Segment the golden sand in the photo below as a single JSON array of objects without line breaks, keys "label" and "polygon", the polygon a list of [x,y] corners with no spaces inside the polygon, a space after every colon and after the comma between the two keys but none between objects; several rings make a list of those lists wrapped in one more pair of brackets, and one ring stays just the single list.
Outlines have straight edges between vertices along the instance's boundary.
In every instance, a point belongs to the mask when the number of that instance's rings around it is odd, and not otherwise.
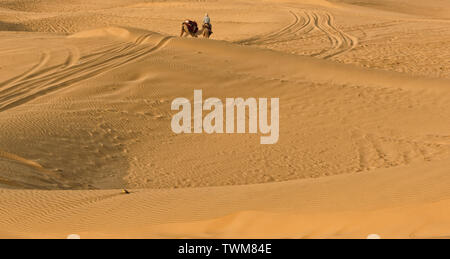
[{"label": "golden sand", "polygon": [[[373,233],[385,238],[445,238],[450,236],[450,47],[450,2],[443,0],[359,0],[282,0],[154,1],[147,3],[136,0],[65,1],[61,0],[3,0],[0,6],[0,238],[65,238],[72,233],[87,238],[237,238],[364,238]],[[259,134],[175,134],[170,130],[172,100],[179,97],[192,98],[194,89],[201,89],[205,98],[250,97],[276,97],[280,99],[280,138],[276,145],[259,145]],[[214,34],[210,40],[178,37],[182,21],[188,18],[200,22],[206,11],[211,16]]]}]

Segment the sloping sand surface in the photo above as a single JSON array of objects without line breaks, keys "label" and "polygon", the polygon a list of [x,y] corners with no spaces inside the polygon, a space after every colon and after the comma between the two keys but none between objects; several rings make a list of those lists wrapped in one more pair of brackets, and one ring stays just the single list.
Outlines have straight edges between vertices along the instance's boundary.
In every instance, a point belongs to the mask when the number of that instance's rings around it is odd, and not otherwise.
[{"label": "sloping sand surface", "polygon": [[2,190],[1,195],[6,198],[1,207],[15,208],[8,213],[3,213],[1,219],[2,229],[16,233],[20,233],[19,237],[46,238],[65,238],[66,234],[76,233],[86,238],[99,237],[115,238],[119,232],[121,237],[143,237],[160,238],[165,237],[188,238],[196,237],[205,238],[217,237],[224,238],[236,237],[255,238],[273,237],[278,238],[363,238],[372,233],[377,233],[383,237],[408,238],[440,238],[447,237],[450,230],[448,219],[449,208],[448,171],[449,162],[432,162],[426,165],[413,165],[401,168],[384,169],[369,173],[258,185],[173,190],[136,190],[132,195],[124,195],[117,191],[22,191]]},{"label": "sloping sand surface", "polygon": [[[136,0],[90,1],[10,0],[0,3],[0,224],[0,238],[63,238],[72,233],[86,238],[107,237],[193,238],[267,237],[284,238],[364,238],[371,234],[397,238],[447,238],[450,234],[448,172],[450,161],[450,20],[446,13],[450,4],[439,0],[425,4],[419,1],[260,1],[163,1],[141,2]],[[280,139],[276,145],[260,145],[260,134],[174,134],[170,128],[172,116],[171,103],[177,96],[193,100],[194,89],[203,89],[203,98],[252,97],[280,98]],[[206,11],[210,14],[215,28],[212,40],[179,38],[180,23],[187,18],[200,20]],[[131,195],[121,194],[122,187],[131,190]]]}]

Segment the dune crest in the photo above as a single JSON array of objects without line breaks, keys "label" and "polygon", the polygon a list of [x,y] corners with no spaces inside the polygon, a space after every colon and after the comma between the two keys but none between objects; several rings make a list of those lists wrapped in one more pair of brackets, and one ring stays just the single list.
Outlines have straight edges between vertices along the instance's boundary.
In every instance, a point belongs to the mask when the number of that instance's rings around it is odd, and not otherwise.
[{"label": "dune crest", "polygon": [[69,39],[76,39],[97,38],[108,37],[112,38],[116,38],[122,41],[130,42],[138,44],[149,43],[150,39],[161,40],[164,36],[158,33],[144,30],[135,28],[115,27],[105,27],[107,28],[102,28],[75,33],[68,36]]}]

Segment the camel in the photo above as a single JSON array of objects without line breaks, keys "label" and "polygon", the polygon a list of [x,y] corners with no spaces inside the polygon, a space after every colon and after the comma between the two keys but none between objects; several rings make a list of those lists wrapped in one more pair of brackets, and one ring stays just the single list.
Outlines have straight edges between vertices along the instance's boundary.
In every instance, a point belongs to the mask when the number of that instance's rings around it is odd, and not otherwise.
[{"label": "camel", "polygon": [[200,35],[201,35],[205,38],[209,38],[212,33],[210,27],[206,25],[206,24],[202,26],[202,29],[193,30],[193,27],[191,26],[186,22],[185,21],[182,25],[180,37],[181,37],[185,36],[186,38],[189,34],[192,37],[196,38]]},{"label": "camel", "polygon": [[212,33],[212,26],[209,24],[204,24],[202,27],[202,33],[204,38],[210,38],[210,37]]}]

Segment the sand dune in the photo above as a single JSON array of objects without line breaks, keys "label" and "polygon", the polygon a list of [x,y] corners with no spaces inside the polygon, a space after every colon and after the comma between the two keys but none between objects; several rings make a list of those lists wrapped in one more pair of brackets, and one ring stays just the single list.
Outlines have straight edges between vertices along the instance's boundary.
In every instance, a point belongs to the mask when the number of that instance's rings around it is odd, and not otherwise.
[{"label": "sand dune", "polygon": [[[446,238],[449,234],[447,174],[450,154],[450,59],[448,18],[445,14],[450,5],[438,0],[425,4],[419,1],[265,1],[258,4],[248,1],[93,1],[11,0],[0,4],[0,133],[0,238],[64,238],[71,233],[87,238],[190,237],[363,238],[372,233],[398,238]],[[170,130],[172,100],[180,96],[192,100],[194,89],[202,89],[204,97],[280,97],[280,139],[276,145],[259,145],[259,134],[194,134],[176,135]],[[212,40],[179,38],[180,22],[186,18],[200,19],[206,11],[212,15],[215,33]],[[122,195],[121,188],[129,188],[133,194]]]},{"label": "sand dune", "polygon": [[[442,238],[448,236],[449,227],[448,218],[448,161],[380,170],[369,173],[259,185],[172,190],[136,190],[132,195],[122,195],[115,190],[93,191],[22,191],[2,190],[1,195],[6,198],[1,206],[15,208],[9,213],[3,213],[1,219],[2,229],[16,233],[19,237],[50,238],[65,238],[68,233],[76,233],[86,238],[101,237],[113,238],[118,236],[131,238],[140,237],[160,238],[165,237],[188,238],[196,237],[205,238],[217,237],[224,238],[236,237],[255,238],[269,237],[282,238],[363,238],[372,233],[377,233],[383,237],[406,238]],[[35,200],[46,202],[29,202]]]},{"label": "sand dune", "polygon": [[330,2],[342,3],[359,6],[377,9],[378,10],[383,10],[398,13],[402,13],[420,16],[425,16],[437,18],[448,19],[450,18],[450,10],[448,4],[446,0],[435,0],[427,2],[422,1],[418,0],[362,0],[364,1],[356,0],[330,0]]}]

